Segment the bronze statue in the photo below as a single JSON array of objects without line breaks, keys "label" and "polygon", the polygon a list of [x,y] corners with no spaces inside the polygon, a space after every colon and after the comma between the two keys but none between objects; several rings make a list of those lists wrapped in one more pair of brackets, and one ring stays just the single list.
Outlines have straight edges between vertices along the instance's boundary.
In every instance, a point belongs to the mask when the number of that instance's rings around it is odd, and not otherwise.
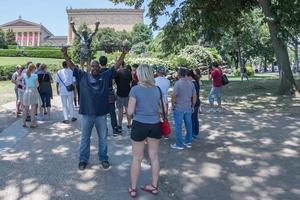
[{"label": "bronze statue", "polygon": [[93,36],[97,33],[100,22],[97,21],[95,24],[95,29],[93,33],[89,34],[87,29],[83,29],[83,30],[80,35],[76,30],[75,28],[75,24],[72,20],[70,23],[70,24],[75,35],[79,37],[80,39],[80,65],[83,70],[85,62],[88,66],[87,69],[89,72],[89,67],[91,59],[91,45]]}]

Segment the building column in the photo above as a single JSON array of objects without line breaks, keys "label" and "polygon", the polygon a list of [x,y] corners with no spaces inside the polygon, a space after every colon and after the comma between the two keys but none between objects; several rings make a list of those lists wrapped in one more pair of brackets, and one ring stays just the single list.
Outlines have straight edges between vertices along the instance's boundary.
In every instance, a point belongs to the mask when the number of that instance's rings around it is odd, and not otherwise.
[{"label": "building column", "polygon": [[40,46],[40,36],[41,36],[40,32],[37,32],[38,36],[37,46]]},{"label": "building column", "polygon": [[36,34],[35,33],[37,32],[32,32],[32,46],[35,46],[35,36]]},{"label": "building column", "polygon": [[18,32],[15,32],[15,41],[18,45]]},{"label": "building column", "polygon": [[27,32],[27,46],[29,46],[29,32]]},{"label": "building column", "polygon": [[21,36],[21,46],[24,46],[24,32],[20,32],[22,33]]}]

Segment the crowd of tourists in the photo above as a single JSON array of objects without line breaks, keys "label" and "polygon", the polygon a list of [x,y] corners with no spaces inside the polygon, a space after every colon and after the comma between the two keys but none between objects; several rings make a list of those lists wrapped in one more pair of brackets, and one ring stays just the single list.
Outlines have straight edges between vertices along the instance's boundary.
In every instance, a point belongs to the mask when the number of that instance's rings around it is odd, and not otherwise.
[{"label": "crowd of tourists", "polygon": [[[167,69],[163,66],[159,66],[155,71],[150,65],[142,64],[129,66],[123,61],[129,50],[124,46],[122,53],[113,67],[107,67],[107,57],[102,56],[97,60],[91,60],[89,72],[81,69],[73,63],[68,54],[67,48],[62,48],[62,53],[65,60],[62,64],[62,69],[55,74],[55,79],[57,87],[57,93],[61,98],[63,116],[62,123],[68,124],[77,120],[73,105],[79,105],[79,113],[81,117],[81,134],[78,170],[84,170],[87,166],[89,161],[91,136],[94,125],[98,136],[98,154],[102,167],[107,170],[110,166],[107,143],[108,130],[107,125],[107,115],[109,114],[114,137],[122,134],[123,124],[123,115],[127,117],[127,128],[131,131],[132,149],[131,182],[128,192],[131,197],[137,197],[137,183],[144,154],[144,149],[147,144],[151,165],[152,178],[150,183],[141,187],[141,190],[154,194],[158,194],[158,181],[160,168],[159,161],[159,146],[162,135],[160,123],[163,109],[168,117],[173,114],[176,142],[169,147],[178,150],[192,147],[192,140],[199,138],[199,122],[198,115],[201,111],[200,104],[200,82],[201,74],[199,69],[191,70],[180,66],[177,71],[178,78],[173,87],[173,91],[169,96],[170,82],[166,77]],[[28,62],[24,68],[19,65],[12,77],[12,81],[15,85],[15,90],[17,98],[16,105],[16,116],[20,115],[22,110],[23,122],[23,127],[27,127],[26,121],[30,111],[30,128],[37,127],[36,120],[51,120],[51,101],[53,97],[51,85],[53,81],[51,74],[47,70],[47,65]],[[212,86],[209,96],[210,107],[208,112],[222,112],[221,102],[222,72],[217,63],[213,63],[208,78],[212,80]],[[215,109],[214,105],[215,99],[218,105]],[[185,128],[183,132],[183,123]]]}]

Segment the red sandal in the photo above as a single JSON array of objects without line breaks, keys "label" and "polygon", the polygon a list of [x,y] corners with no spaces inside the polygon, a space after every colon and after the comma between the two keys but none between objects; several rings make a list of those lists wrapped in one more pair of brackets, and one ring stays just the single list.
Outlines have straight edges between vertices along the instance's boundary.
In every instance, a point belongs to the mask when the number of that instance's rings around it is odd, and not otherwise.
[{"label": "red sandal", "polygon": [[[135,198],[137,197],[137,190],[130,187],[128,191],[130,196],[130,197]],[[134,193],[134,194],[133,195],[133,193]]]},{"label": "red sandal", "polygon": [[158,195],[158,187],[155,187],[152,183],[151,186],[153,189],[149,189],[148,190],[147,185],[142,186],[140,189],[153,195]]}]

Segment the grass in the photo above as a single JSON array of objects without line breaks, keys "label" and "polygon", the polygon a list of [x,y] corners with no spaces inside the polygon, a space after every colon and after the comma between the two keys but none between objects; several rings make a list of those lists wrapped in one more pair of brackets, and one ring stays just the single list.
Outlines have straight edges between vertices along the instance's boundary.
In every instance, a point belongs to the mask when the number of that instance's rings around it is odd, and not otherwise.
[{"label": "grass", "polygon": [[40,58],[22,57],[0,57],[0,66],[6,66],[8,65],[15,66],[19,64],[24,65],[29,61],[31,61],[35,64],[38,63],[43,63],[48,65],[50,70],[51,71],[56,70],[60,67],[63,60],[63,59],[44,58]]},{"label": "grass", "polygon": [[[278,96],[277,93],[280,84],[278,74],[258,74],[250,78],[248,83],[247,81],[241,82],[240,77],[236,77],[228,76],[230,83],[222,88],[222,98],[224,103],[229,107],[234,109],[243,110],[248,112],[265,111],[271,111],[275,109],[280,111],[289,113],[300,114],[298,110],[300,110],[300,98],[298,93],[294,96]],[[209,92],[211,88],[211,81],[207,80],[202,80],[202,87],[201,96],[204,102],[207,103],[207,99]],[[298,74],[295,78],[298,85],[300,85],[300,78]]]}]

